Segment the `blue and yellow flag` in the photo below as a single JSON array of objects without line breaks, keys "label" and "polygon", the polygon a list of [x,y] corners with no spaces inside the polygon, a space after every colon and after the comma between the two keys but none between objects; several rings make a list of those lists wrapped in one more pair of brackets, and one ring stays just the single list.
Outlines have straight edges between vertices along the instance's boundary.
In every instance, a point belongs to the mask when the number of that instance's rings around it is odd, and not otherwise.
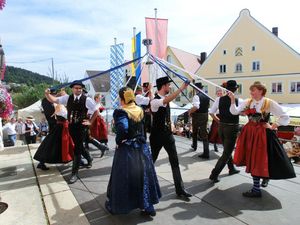
[{"label": "blue and yellow flag", "polygon": [[[141,57],[141,32],[139,32],[136,36],[132,38],[132,53],[133,59]],[[134,62],[136,63],[132,63],[132,72],[134,77],[135,75],[137,81],[139,80],[139,86],[141,83],[141,79],[140,81],[139,78],[141,74],[141,65],[139,61]]]}]

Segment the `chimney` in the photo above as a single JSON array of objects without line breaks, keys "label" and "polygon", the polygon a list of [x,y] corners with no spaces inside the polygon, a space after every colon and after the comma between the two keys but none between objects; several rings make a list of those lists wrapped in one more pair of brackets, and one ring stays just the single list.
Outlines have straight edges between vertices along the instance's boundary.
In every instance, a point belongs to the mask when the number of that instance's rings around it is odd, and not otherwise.
[{"label": "chimney", "polygon": [[200,64],[203,64],[206,59],[207,55],[207,53],[205,52],[201,52],[200,55]]},{"label": "chimney", "polygon": [[273,27],[272,29],[272,33],[276,36],[278,37],[278,27]]}]

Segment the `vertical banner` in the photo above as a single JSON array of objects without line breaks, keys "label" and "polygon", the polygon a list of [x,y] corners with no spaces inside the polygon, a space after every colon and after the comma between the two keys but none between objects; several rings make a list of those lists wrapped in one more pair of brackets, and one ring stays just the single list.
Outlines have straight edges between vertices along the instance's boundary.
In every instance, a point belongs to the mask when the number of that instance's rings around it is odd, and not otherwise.
[{"label": "vertical banner", "polygon": [[[150,18],[146,17],[145,19],[146,25],[146,38],[152,40],[152,45],[149,46],[149,53],[157,57],[162,59],[166,59],[168,57],[166,56],[167,50],[167,38],[168,24],[168,20],[166,19],[154,18]],[[148,69],[149,73],[148,75],[148,79],[144,77],[143,76],[142,80],[148,80],[154,87],[156,84],[156,79],[166,75],[161,70],[158,65],[154,63],[154,64],[150,65]]]},{"label": "vertical banner", "polygon": [[[111,72],[110,71],[110,75],[111,95],[111,100],[113,105],[112,105],[114,109],[118,108],[119,104],[118,97],[118,92],[120,88],[124,86],[124,82],[125,78],[124,68],[120,68]],[[120,44],[112,45],[110,49],[110,67],[113,68],[120,65],[124,63],[124,44],[122,43]]]},{"label": "vertical banner", "polygon": [[152,44],[149,48],[149,53],[153,55],[162,59],[166,59],[167,41],[168,20],[167,19],[153,18],[149,18],[145,17],[146,23],[146,35],[147,39],[152,39]]},{"label": "vertical banner", "polygon": [[[132,38],[132,55],[133,59],[141,57],[141,32],[139,32],[139,33],[135,35],[136,36]],[[132,63],[132,70],[133,76],[135,76],[136,77],[136,81],[138,81],[141,73],[141,66],[140,61],[135,61],[137,62]],[[139,81],[139,84],[141,84],[141,81]]]}]

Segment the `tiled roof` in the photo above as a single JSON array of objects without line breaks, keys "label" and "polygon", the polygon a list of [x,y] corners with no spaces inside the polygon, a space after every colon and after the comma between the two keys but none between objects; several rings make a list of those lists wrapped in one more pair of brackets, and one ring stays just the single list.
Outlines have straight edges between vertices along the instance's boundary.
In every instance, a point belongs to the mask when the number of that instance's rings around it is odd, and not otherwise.
[{"label": "tiled roof", "polygon": [[[104,74],[91,79],[91,82],[94,88],[95,92],[108,92],[110,88],[110,74],[108,73],[106,73]],[[88,70],[87,69],[86,74],[90,77],[97,74],[101,73],[103,71]]]},{"label": "tiled roof", "polygon": [[198,69],[200,66],[200,62],[199,64],[198,58],[200,61],[200,57],[197,55],[192,54],[182,50],[174,47],[168,46],[169,48],[173,53],[180,63],[182,64],[183,68],[190,72],[195,73]]}]

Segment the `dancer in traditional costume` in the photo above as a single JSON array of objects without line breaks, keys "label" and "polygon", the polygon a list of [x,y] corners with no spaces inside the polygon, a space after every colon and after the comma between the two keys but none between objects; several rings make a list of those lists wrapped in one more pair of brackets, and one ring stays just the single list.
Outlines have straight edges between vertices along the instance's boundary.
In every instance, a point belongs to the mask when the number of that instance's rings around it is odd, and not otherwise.
[{"label": "dancer in traditional costume", "polygon": [[[218,144],[222,144],[222,142],[221,137],[220,139],[218,132],[219,124],[214,118],[210,127],[209,133],[208,135],[209,143],[212,143],[214,146],[214,151],[217,152],[218,152]],[[217,99],[218,97],[222,97],[223,93],[222,89],[218,88],[216,92]],[[219,112],[218,110],[214,113],[216,113],[216,117],[219,118]]]},{"label": "dancer in traditional costume", "polygon": [[107,190],[107,197],[106,206],[107,210],[113,214],[125,214],[134,209],[142,209],[143,214],[152,216],[156,215],[153,205],[159,202],[161,194],[151,155],[150,150],[145,140],[143,132],[143,109],[135,105],[135,97],[133,92],[129,87],[120,88],[119,95],[121,102],[121,109],[116,109],[113,115],[115,123],[116,133],[116,142],[117,146],[114,157],[111,174]]},{"label": "dancer in traditional costume", "polygon": [[153,116],[153,120],[150,137],[150,142],[153,160],[154,162],[157,160],[160,150],[164,147],[168,155],[168,156],[172,171],[175,189],[177,196],[187,198],[193,196],[185,190],[181,175],[179,166],[179,162],[174,137],[172,133],[170,107],[169,103],[177,97],[183,90],[187,88],[189,83],[183,83],[182,86],[171,94],[169,94],[170,90],[170,82],[173,82],[167,78],[169,77],[161,77],[156,80],[157,92],[154,98],[151,102],[151,109]]},{"label": "dancer in traditional costume", "polygon": [[[251,190],[243,193],[243,196],[248,197],[261,197],[260,180],[261,178],[274,179],[287,179],[295,177],[294,169],[282,145],[278,139],[275,132],[278,126],[283,125],[288,125],[289,121],[289,116],[285,113],[280,105],[273,100],[266,98],[265,95],[267,90],[264,85],[257,81],[250,86],[250,90],[251,98],[238,106],[235,105],[235,100],[234,95],[231,91],[229,94],[231,101],[230,112],[235,115],[242,113],[248,116],[249,121],[243,128],[237,142],[234,157],[234,163],[238,166],[246,166],[246,172],[251,174],[253,178],[253,186]],[[278,118],[272,125],[269,123],[270,113],[271,113]]]},{"label": "dancer in traditional costume", "polygon": [[[87,159],[89,167],[93,166],[92,165],[92,160],[93,160],[88,151],[84,148],[83,143],[85,135],[85,129],[87,124],[91,124],[95,119],[98,113],[95,102],[90,98],[83,94],[83,89],[85,86],[81,81],[76,80],[71,83],[70,87],[72,90],[72,95],[64,95],[59,97],[55,97],[51,95],[49,89],[45,90],[45,95],[48,100],[53,103],[61,104],[66,105],[68,113],[69,131],[75,145],[74,151],[74,155],[72,169],[72,173],[70,178],[69,183],[75,183],[78,179],[78,172],[82,155]],[[88,109],[93,115],[89,123],[87,115]]]},{"label": "dancer in traditional costume", "polygon": [[97,140],[101,143],[107,145],[108,139],[108,133],[106,124],[104,119],[100,113],[106,109],[101,105],[101,97],[99,93],[97,93],[96,95],[95,93],[94,99],[97,105],[96,106],[100,112],[97,117],[94,123],[92,125],[91,123],[90,130],[91,136]]},{"label": "dancer in traditional costume", "polygon": [[[216,182],[220,182],[219,181],[218,177],[221,172],[227,163],[229,171],[229,176],[241,172],[235,168],[233,164],[232,155],[235,145],[239,127],[239,115],[232,115],[230,112],[231,100],[228,95],[223,95],[225,96],[218,97],[215,101],[209,112],[213,119],[218,125],[218,132],[219,132],[218,136],[220,137],[223,144],[223,151],[222,155],[218,160],[214,168],[211,172],[209,179],[216,183]],[[234,93],[238,88],[238,86],[235,80],[230,80],[225,84],[226,89]],[[238,105],[238,99],[235,99],[235,104]],[[219,113],[218,115],[214,114],[218,111]]]},{"label": "dancer in traditional costume", "polygon": [[67,109],[62,105],[56,105],[54,115],[57,124],[53,127],[49,134],[48,134],[40,145],[35,154],[34,157],[35,160],[46,163],[66,163],[72,161],[74,150],[74,144],[72,139],[69,133],[68,125],[69,125],[67,118]]}]

